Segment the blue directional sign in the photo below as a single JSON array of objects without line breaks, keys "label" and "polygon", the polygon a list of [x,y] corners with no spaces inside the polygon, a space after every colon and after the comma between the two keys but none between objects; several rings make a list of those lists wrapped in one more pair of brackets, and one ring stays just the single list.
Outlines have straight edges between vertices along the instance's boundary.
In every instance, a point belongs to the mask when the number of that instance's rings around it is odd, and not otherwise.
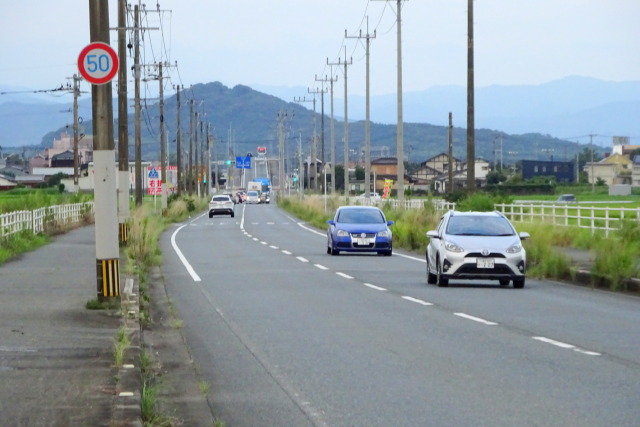
[{"label": "blue directional sign", "polygon": [[251,157],[249,156],[246,157],[238,156],[237,155],[235,165],[236,163],[236,168],[243,169],[251,169]]},{"label": "blue directional sign", "polygon": [[151,167],[151,168],[148,174],[148,178],[153,179],[158,179],[159,177],[158,171],[154,168],[156,167]]}]

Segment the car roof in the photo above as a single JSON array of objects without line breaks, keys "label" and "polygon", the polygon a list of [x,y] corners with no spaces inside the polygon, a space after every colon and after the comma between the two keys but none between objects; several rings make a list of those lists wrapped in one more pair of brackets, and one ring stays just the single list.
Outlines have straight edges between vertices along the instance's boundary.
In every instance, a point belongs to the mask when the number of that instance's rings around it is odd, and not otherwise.
[{"label": "car roof", "polygon": [[356,205],[358,206],[351,205],[345,206],[347,205],[338,207],[338,210],[358,209],[361,210],[381,210],[377,207],[373,206],[362,206]]},{"label": "car roof", "polygon": [[494,217],[501,216],[503,215],[498,212],[494,211],[456,211],[452,210],[450,212],[452,216],[492,216]]}]

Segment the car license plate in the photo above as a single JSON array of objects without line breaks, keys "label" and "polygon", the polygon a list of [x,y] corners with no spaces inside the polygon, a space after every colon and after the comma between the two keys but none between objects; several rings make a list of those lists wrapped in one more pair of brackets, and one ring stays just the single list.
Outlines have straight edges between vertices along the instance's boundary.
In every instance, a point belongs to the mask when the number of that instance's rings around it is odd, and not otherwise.
[{"label": "car license plate", "polygon": [[370,240],[367,238],[358,238],[357,240],[357,244],[361,246],[366,246],[370,244]]},{"label": "car license plate", "polygon": [[491,269],[494,268],[494,259],[492,258],[477,258],[477,268],[487,269]]}]

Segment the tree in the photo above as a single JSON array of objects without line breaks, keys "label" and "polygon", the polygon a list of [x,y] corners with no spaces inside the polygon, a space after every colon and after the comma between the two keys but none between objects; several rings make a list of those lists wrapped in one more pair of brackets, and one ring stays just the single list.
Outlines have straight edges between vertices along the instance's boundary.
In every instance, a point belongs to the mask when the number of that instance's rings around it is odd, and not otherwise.
[{"label": "tree", "polygon": [[356,180],[360,181],[365,179],[365,171],[364,167],[360,166],[356,166],[355,173]]}]

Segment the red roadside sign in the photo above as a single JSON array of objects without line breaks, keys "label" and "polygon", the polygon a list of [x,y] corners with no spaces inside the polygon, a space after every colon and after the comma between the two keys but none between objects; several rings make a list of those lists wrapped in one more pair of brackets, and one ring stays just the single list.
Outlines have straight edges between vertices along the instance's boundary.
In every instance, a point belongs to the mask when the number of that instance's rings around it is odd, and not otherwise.
[{"label": "red roadside sign", "polygon": [[78,58],[78,68],[80,73],[85,80],[90,83],[100,85],[108,83],[114,78],[117,73],[119,65],[119,60],[115,50],[105,43],[101,42],[93,42],[82,49]]}]

